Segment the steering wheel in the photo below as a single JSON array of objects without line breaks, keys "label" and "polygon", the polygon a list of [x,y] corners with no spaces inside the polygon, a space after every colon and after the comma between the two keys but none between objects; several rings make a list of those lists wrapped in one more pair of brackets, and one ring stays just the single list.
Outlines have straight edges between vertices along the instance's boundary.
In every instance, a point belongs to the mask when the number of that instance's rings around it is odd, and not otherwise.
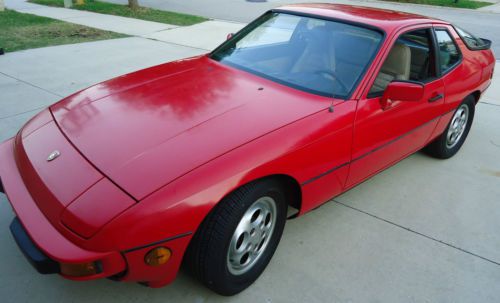
[{"label": "steering wheel", "polygon": [[315,72],[315,73],[327,78],[333,80],[340,85],[340,86],[346,93],[350,91],[349,90],[347,86],[340,80],[335,71],[329,70],[319,70]]}]

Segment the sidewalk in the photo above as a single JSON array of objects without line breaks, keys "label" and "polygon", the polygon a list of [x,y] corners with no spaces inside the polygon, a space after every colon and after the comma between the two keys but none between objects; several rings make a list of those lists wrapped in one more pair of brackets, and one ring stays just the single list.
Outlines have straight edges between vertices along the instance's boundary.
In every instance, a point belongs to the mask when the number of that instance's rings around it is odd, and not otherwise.
[{"label": "sidewalk", "polygon": [[496,13],[500,14],[500,2],[496,2],[498,3],[488,6],[477,9],[479,11],[485,12]]},{"label": "sidewalk", "polygon": [[7,8],[23,13],[27,13],[51,18],[82,25],[104,30],[111,31],[128,35],[135,36],[143,35],[163,30],[175,28],[178,26],[154,22],[122,17],[83,11],[63,8],[45,6],[26,2],[23,0],[6,0],[5,3]]},{"label": "sidewalk", "polygon": [[46,6],[29,3],[24,0],[6,0],[5,4],[7,8],[23,13],[27,13],[51,18],[95,28],[124,34],[132,36],[144,38],[186,46],[200,49],[210,51],[226,39],[227,34],[235,32],[242,28],[245,24],[244,23],[216,20],[212,20],[189,26],[182,27],[174,25],[123,17],[78,10]]}]

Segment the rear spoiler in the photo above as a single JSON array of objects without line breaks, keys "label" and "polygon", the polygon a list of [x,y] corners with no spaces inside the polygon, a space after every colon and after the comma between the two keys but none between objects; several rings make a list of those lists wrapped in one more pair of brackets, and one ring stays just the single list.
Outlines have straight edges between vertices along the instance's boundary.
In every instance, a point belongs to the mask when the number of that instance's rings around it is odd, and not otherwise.
[{"label": "rear spoiler", "polygon": [[475,47],[477,48],[475,49],[482,50],[486,50],[491,48],[492,41],[487,39],[481,38],[480,39],[483,43],[483,45]]},{"label": "rear spoiler", "polygon": [[475,51],[478,50],[487,50],[491,48],[492,42],[493,41],[483,38],[479,38],[460,28],[455,26],[453,26],[455,30],[468,49]]}]

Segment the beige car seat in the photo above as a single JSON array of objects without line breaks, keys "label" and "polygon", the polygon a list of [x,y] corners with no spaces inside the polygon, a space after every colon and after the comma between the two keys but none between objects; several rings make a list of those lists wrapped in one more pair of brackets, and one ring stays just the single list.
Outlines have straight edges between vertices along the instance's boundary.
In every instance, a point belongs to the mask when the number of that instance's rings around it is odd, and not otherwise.
[{"label": "beige car seat", "polygon": [[382,67],[369,93],[374,93],[383,92],[390,82],[394,80],[410,80],[411,62],[411,50],[406,44],[396,43],[391,50]]}]

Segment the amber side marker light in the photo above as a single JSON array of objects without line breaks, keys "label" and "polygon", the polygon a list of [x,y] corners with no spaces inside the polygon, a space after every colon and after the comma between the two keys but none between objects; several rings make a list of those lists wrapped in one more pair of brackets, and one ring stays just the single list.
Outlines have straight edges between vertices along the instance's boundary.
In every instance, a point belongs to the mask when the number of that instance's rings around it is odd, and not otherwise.
[{"label": "amber side marker light", "polygon": [[172,254],[170,250],[168,248],[162,247],[158,247],[149,251],[145,256],[144,260],[147,265],[154,266],[159,266],[164,264],[167,263],[170,258]]},{"label": "amber side marker light", "polygon": [[67,263],[62,263],[60,264],[60,268],[61,274],[69,276],[79,277],[88,276],[94,275],[102,272],[101,265],[96,262],[87,262],[85,263],[77,263],[73,264]]}]

